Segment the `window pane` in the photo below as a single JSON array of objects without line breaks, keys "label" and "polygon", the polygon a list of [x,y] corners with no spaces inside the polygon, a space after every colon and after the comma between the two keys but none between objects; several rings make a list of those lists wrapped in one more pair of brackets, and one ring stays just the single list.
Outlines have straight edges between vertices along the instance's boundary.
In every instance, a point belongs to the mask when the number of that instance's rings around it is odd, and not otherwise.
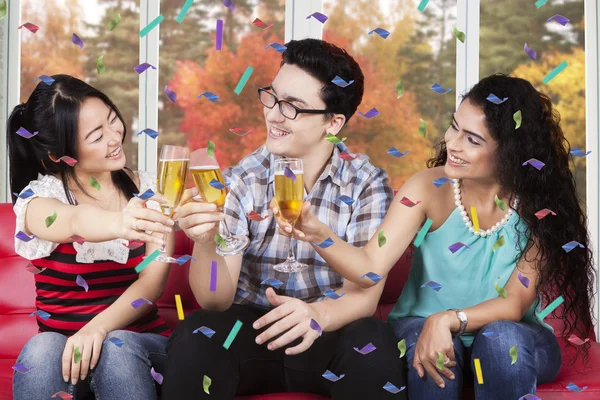
[{"label": "window pane", "polygon": [[[127,166],[136,171],[137,167],[138,96],[139,94],[138,75],[133,68],[138,64],[139,44],[139,0],[128,0],[115,1],[99,0],[21,0],[21,22],[31,22],[41,28],[34,34],[24,28],[20,29],[21,41],[21,101],[25,102],[37,84],[33,80],[40,75],[68,74],[75,76],[87,82],[106,94],[120,110],[127,125],[127,137],[123,146],[127,160]],[[77,33],[85,45],[83,50],[72,42],[72,33]],[[114,30],[109,31],[109,21],[116,18],[119,13],[121,21]],[[99,74],[97,70],[97,60],[102,55],[106,71]]]},{"label": "window pane", "polygon": [[[554,105],[561,115],[561,126],[572,148],[586,149],[585,98],[584,6],[584,0],[566,0],[549,2],[539,9],[532,5],[526,7],[521,0],[507,0],[500,2],[493,0],[481,0],[480,77],[484,77],[497,72],[511,73],[518,77],[529,80],[538,90],[551,96]],[[574,157],[577,191],[582,201],[586,200],[586,175],[585,158]],[[568,67],[548,84],[543,84],[543,78],[563,61],[567,61]],[[565,16],[571,20],[565,27],[555,21],[547,22],[547,18],[557,14]],[[523,49],[525,43],[537,52],[536,61],[532,60]]]},{"label": "window pane", "polygon": [[[165,18],[160,29],[159,108],[159,146],[166,144],[186,145],[193,149],[206,147],[209,140],[215,143],[217,156],[221,167],[235,165],[245,156],[263,144],[266,138],[266,131],[262,105],[258,97],[258,88],[269,85],[279,69],[281,54],[271,48],[264,48],[272,42],[284,43],[284,10],[285,0],[235,0],[235,12],[217,1],[199,0],[194,2],[180,25],[175,20],[184,2],[177,0],[161,0],[160,9]],[[253,68],[253,73],[239,95],[234,93],[235,87],[249,65]],[[223,21],[223,42],[221,50],[216,50],[216,24],[219,19]],[[263,30],[251,25],[256,17],[268,24],[275,24],[270,28]],[[212,92],[220,98],[214,103],[205,97],[197,98],[203,92]],[[177,93],[177,100],[173,103],[163,91],[168,84],[168,89]],[[252,131],[243,136],[230,132],[231,128],[240,128],[245,132]]]},{"label": "window pane", "polygon": [[[424,168],[432,146],[442,137],[450,123],[451,116],[455,109],[455,96],[454,91],[441,95],[431,90],[432,84],[437,83],[445,88],[455,88],[456,39],[452,32],[456,22],[456,0],[443,0],[429,3],[423,14],[417,10],[417,1],[389,0],[324,0],[324,13],[330,17],[324,26],[324,39],[347,49],[359,63],[365,76],[365,93],[359,111],[364,113],[374,107],[382,113],[373,119],[365,119],[357,114],[344,129],[343,135],[348,137],[347,143],[351,151],[366,153],[375,165],[386,169],[395,188],[399,188],[412,174]],[[399,160],[386,153],[392,146],[404,153],[408,151],[408,155]],[[386,40],[374,33],[367,34],[378,26],[390,32]],[[426,138],[419,135],[420,118],[426,122]],[[396,84],[401,79],[405,93],[398,99]]]}]

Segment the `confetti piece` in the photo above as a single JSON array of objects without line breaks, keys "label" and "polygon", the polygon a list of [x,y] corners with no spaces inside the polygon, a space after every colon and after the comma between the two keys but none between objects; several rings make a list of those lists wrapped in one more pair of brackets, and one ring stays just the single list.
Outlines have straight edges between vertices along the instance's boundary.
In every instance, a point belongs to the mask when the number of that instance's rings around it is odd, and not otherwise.
[{"label": "confetti piece", "polygon": [[253,68],[249,65],[234,90],[234,92],[238,95],[240,94],[246,84],[253,72]]},{"label": "confetti piece", "polygon": [[57,396],[64,400],[69,400],[73,399],[73,396],[63,391],[60,391],[51,396],[51,398],[57,398]]},{"label": "confetti piece", "polygon": [[188,12],[194,1],[195,0],[186,0],[185,4],[184,4],[179,13],[177,17],[176,16],[176,20],[180,25]]},{"label": "confetti piece", "polygon": [[387,154],[397,158],[401,158],[409,153],[408,151],[404,153],[403,153],[394,147],[392,147],[388,150]]},{"label": "confetti piece", "polygon": [[565,387],[569,390],[575,392],[581,392],[587,389],[589,387],[587,386],[583,386],[582,388],[578,387],[575,383],[571,382]]},{"label": "confetti piece", "polygon": [[166,85],[164,89],[164,91],[167,96],[172,102],[176,102],[177,98],[177,93],[173,91],[168,88],[168,85]]},{"label": "confetti piece", "polygon": [[513,118],[516,124],[515,129],[519,129],[522,123],[522,115],[521,110],[519,110],[513,114]]},{"label": "confetti piece", "polygon": [[43,272],[44,269],[45,271],[45,268],[40,269],[34,266],[30,263],[25,267],[25,270],[34,274],[37,274]]},{"label": "confetti piece", "polygon": [[450,181],[450,179],[445,176],[442,177],[437,179],[433,181],[433,184],[438,188],[442,186],[446,183]]},{"label": "confetti piece", "polygon": [[415,203],[406,197],[403,197],[400,201],[400,203],[410,208],[415,206],[421,203],[421,201],[420,200]]},{"label": "confetti piece", "polygon": [[269,24],[264,23],[263,21],[258,18],[256,18],[251,24],[263,30],[267,29],[273,26],[274,25],[273,23]]},{"label": "confetti piece", "polygon": [[55,221],[57,217],[57,213],[56,211],[50,216],[46,217],[45,222],[46,228],[49,228]]},{"label": "confetti piece", "polygon": [[403,85],[402,80],[400,80],[396,83],[397,99],[401,98],[404,92],[404,89]]},{"label": "confetti piece", "polygon": [[255,212],[253,211],[252,211],[246,216],[250,219],[257,222],[260,222],[268,218],[269,216],[267,215],[263,217]]},{"label": "confetti piece", "polygon": [[19,364],[17,364],[12,367],[15,371],[16,371],[24,374],[32,370],[34,367],[27,368],[26,366]]},{"label": "confetti piece", "polygon": [[235,12],[235,6],[233,2],[233,0],[223,0],[223,3],[226,7],[231,9],[233,13],[234,10]]},{"label": "confetti piece", "polygon": [[35,315],[39,316],[42,320],[47,320],[49,319],[51,315],[48,313],[42,310],[36,310],[36,311],[30,314],[29,316],[33,316]]},{"label": "confetti piece", "polygon": [[591,152],[592,151],[588,151],[584,153],[583,151],[577,148],[574,148],[574,149],[570,151],[570,153],[578,157],[584,157],[590,154]]},{"label": "confetti piece", "polygon": [[469,246],[461,242],[456,242],[448,247],[448,248],[453,254],[455,253],[459,250],[464,247],[468,249],[470,248]]},{"label": "confetti piece", "polygon": [[432,220],[428,218],[417,235],[414,241],[414,246],[418,248],[424,239],[428,231],[431,226],[433,221]]},{"label": "confetti piece", "polygon": [[242,128],[236,127],[229,129],[229,131],[239,136],[244,136],[252,132],[252,129],[248,129],[248,130]]},{"label": "confetti piece", "polygon": [[159,135],[158,132],[152,129],[148,128],[145,129],[137,133],[140,135],[144,133],[148,136],[152,138],[152,139],[156,139],[158,136]]},{"label": "confetti piece", "polygon": [[486,338],[494,339],[500,337],[501,335],[499,333],[491,331],[487,331],[482,333]]},{"label": "confetti piece", "polygon": [[219,98],[219,96],[211,92],[207,91],[206,91],[197,96],[197,98],[205,97],[206,98],[210,101],[214,103],[216,103]]},{"label": "confetti piece", "polygon": [[433,289],[434,291],[439,292],[439,291],[442,287],[442,285],[434,281],[428,281],[421,286],[421,288],[429,287]]},{"label": "confetti piece", "polygon": [[267,278],[261,282],[261,285],[268,285],[274,287],[275,289],[279,289],[283,284],[283,282],[275,278],[271,277]]},{"label": "confetti piece", "polygon": [[141,306],[145,304],[152,305],[152,302],[144,298],[140,298],[136,300],[135,300],[130,304],[136,309],[140,308]]},{"label": "confetti piece", "polygon": [[152,189],[147,189],[145,192],[140,195],[139,193],[133,195],[135,196],[142,200],[147,200],[152,197],[156,195],[155,194]]},{"label": "confetti piece", "polygon": [[163,381],[163,375],[155,371],[153,367],[152,367],[150,372],[154,380],[161,385],[162,385]]},{"label": "confetti piece", "polygon": [[471,217],[474,229],[475,232],[479,232],[480,230],[477,212],[475,206],[471,206],[470,209],[471,213]]},{"label": "confetti piece", "polygon": [[378,237],[378,241],[379,247],[381,247],[385,245],[387,240],[386,239],[385,235],[383,230],[379,232]]},{"label": "confetti piece", "polygon": [[157,17],[141,30],[139,34],[140,38],[142,38],[145,36],[157,26],[164,20],[164,16],[161,14]]},{"label": "confetti piece", "polygon": [[526,277],[522,275],[520,271],[518,273],[518,278],[521,283],[522,283],[525,288],[529,288],[530,281],[529,278]]},{"label": "confetti piece", "polygon": [[99,183],[94,177],[90,177],[89,185],[94,188],[98,190],[99,191],[101,191],[101,187]]},{"label": "confetti piece", "polygon": [[[355,159],[356,159],[357,156],[353,156],[348,153],[344,151],[341,151],[339,157],[342,159],[346,161],[351,161]],[[345,137],[344,139],[346,139]]]},{"label": "confetti piece", "polygon": [[430,0],[421,0],[420,5],[419,3],[418,10],[421,12],[423,12],[429,1]]},{"label": "confetti piece", "polygon": [[84,288],[85,292],[88,292],[89,288],[89,287],[86,281],[81,275],[77,275],[76,280],[76,284],[81,287]]},{"label": "confetti piece", "polygon": [[203,386],[205,393],[210,394],[209,390],[212,381],[211,378],[206,375],[204,375],[203,382]]},{"label": "confetti piece", "polygon": [[344,88],[354,83],[354,80],[351,80],[348,82],[342,78],[336,75],[334,79],[331,82],[340,87]]},{"label": "confetti piece", "polygon": [[495,289],[500,297],[507,299],[506,298],[507,296],[507,292],[505,288],[499,286],[497,280],[495,283]]},{"label": "confetti piece", "polygon": [[518,399],[520,400],[541,400],[540,398],[532,394],[528,394],[522,397]]},{"label": "confetti piece", "polygon": [[537,56],[537,52],[533,49],[530,48],[526,42],[524,45],[524,50],[529,57],[533,60],[536,60]]},{"label": "confetti piece", "polygon": [[197,334],[199,332],[205,335],[206,337],[211,338],[215,333],[215,331],[210,328],[206,327],[207,326],[203,326],[193,331],[193,334]]},{"label": "confetti piece", "polygon": [[80,351],[79,346],[76,346],[74,349],[73,355],[74,359],[74,363],[77,364],[81,361],[82,357],[82,355]]},{"label": "confetti piece", "polygon": [[86,239],[78,235],[74,235],[68,238],[68,239],[79,244],[84,244],[82,243],[86,242]]},{"label": "confetti piece", "polygon": [[497,195],[496,194],[494,200],[496,204],[502,211],[506,211],[507,206],[505,202],[499,199]]},{"label": "confetti piece", "polygon": [[216,148],[216,147],[215,143],[210,140],[208,141],[207,150],[207,155],[212,158],[214,158],[214,152]]},{"label": "confetti piece", "polygon": [[25,233],[21,231],[19,231],[14,237],[26,243],[36,238],[37,237],[36,235],[30,236]]},{"label": "confetti piece", "polygon": [[548,0],[537,0],[535,4],[538,9],[544,5]]},{"label": "confetti piece", "polygon": [[547,84],[553,79],[567,67],[568,65],[567,61],[563,61],[562,63],[557,66],[554,70],[550,72],[547,76],[543,78],[543,84]]},{"label": "confetti piece", "polygon": [[215,47],[217,51],[221,51],[222,49],[223,35],[223,20],[220,19],[216,21],[216,40]]},{"label": "confetti piece", "polygon": [[24,27],[30,31],[35,34],[39,29],[39,27],[33,23],[27,22],[18,27],[18,29],[22,29],[20,28]]},{"label": "confetti piece", "polygon": [[13,194],[17,197],[21,199],[26,199],[34,195],[35,194],[31,188],[27,188],[27,189],[23,191],[19,194],[13,192]]},{"label": "confetti piece", "polygon": [[451,91],[453,89],[451,88],[445,89],[440,85],[436,83],[434,83],[431,88],[431,90],[441,95],[443,95]]},{"label": "confetti piece", "polygon": [[2,0],[1,2],[0,0],[0,20],[4,18],[6,16],[7,12],[7,5],[6,0]]},{"label": "confetti piece", "polygon": [[22,127],[20,127],[16,132],[16,134],[26,139],[29,139],[35,136],[40,132],[38,131],[36,131],[32,133],[27,130],[26,128]]},{"label": "confetti piece", "polygon": [[210,285],[210,291],[215,292],[216,292],[217,288],[217,277],[218,265],[217,261],[212,260],[211,264]]},{"label": "confetti piece", "polygon": [[305,19],[309,19],[312,17],[317,20],[323,24],[328,20],[328,17],[325,15],[319,12],[315,12],[311,14]]},{"label": "confetti piece", "polygon": [[112,338],[107,339],[102,343],[107,344],[107,342],[108,342],[112,343],[118,347],[123,347],[121,346],[125,343],[124,341],[120,339],[115,337],[110,337]]},{"label": "confetti piece", "polygon": [[209,183],[210,186],[218,190],[223,190],[230,186],[230,183],[224,184],[213,178]]},{"label": "confetti piece", "polygon": [[108,26],[109,26],[109,30],[112,31],[116,28],[121,21],[121,18],[120,13],[118,13],[116,18],[110,20]]},{"label": "confetti piece", "polygon": [[346,375],[344,374],[339,375],[341,376],[337,376],[332,372],[328,370],[326,370],[326,371],[322,376],[332,382],[335,382],[341,379]]},{"label": "confetti piece", "polygon": [[505,240],[503,235],[502,234],[496,241],[493,246],[493,252],[495,253],[497,249],[501,247],[505,244]]},{"label": "confetti piece", "polygon": [[371,353],[372,351],[376,350],[376,347],[371,343],[369,343],[362,348],[363,349],[358,349],[357,347],[353,347],[354,350],[364,355]]},{"label": "confetti piece", "polygon": [[296,176],[292,170],[287,166],[286,166],[284,170],[284,176],[285,176],[290,179],[295,183],[296,181]]},{"label": "confetti piece", "polygon": [[377,33],[378,35],[384,39],[386,39],[390,34],[390,32],[382,28],[378,27],[368,33],[370,35],[372,35],[373,32]]},{"label": "confetti piece", "polygon": [[517,362],[518,356],[518,350],[516,345],[512,347],[511,347],[509,351],[509,353],[512,359],[511,365],[513,365]]},{"label": "confetti piece", "polygon": [[396,387],[395,385],[388,381],[383,387],[383,389],[393,394],[397,394],[398,393],[406,388],[406,386],[402,386],[401,388]]},{"label": "confetti piece", "polygon": [[345,195],[341,195],[343,196],[339,196],[339,197],[333,201],[337,202],[342,202],[345,204],[350,205],[354,203],[354,199],[353,199],[350,197]]},{"label": "confetti piece", "polygon": [[174,295],[175,299],[176,307],[178,318],[181,321],[183,321],[185,317],[182,304],[181,297],[178,293]]},{"label": "confetti piece", "polygon": [[534,158],[532,158],[523,163],[522,166],[524,166],[528,164],[536,168],[537,170],[541,170],[545,165],[546,164]]},{"label": "confetti piece", "polygon": [[445,358],[444,354],[438,351],[438,357],[436,361],[436,368],[441,371],[444,371],[445,367],[444,363],[445,359]]},{"label": "confetti piece", "polygon": [[143,63],[133,68],[139,74],[140,74],[146,71],[147,69],[152,68],[153,70],[157,70],[158,69],[154,66],[148,63]]},{"label": "confetti piece", "polygon": [[367,119],[371,119],[380,114],[380,112],[375,108],[373,108],[366,113],[358,112],[358,114]]},{"label": "confetti piece", "polygon": [[459,31],[456,26],[453,28],[453,32],[455,36],[461,43],[465,43],[466,36],[464,32]]},{"label": "confetti piece", "polygon": [[104,72],[105,72],[106,68],[103,62],[103,60],[104,54],[97,59],[97,73],[100,74]]},{"label": "confetti piece", "polygon": [[335,145],[336,145],[345,141],[347,138],[345,137],[340,140],[337,136],[330,133],[327,133],[325,139],[326,140]]},{"label": "confetti piece", "polygon": [[311,329],[316,330],[319,335],[320,336],[321,336],[323,332],[322,329],[316,320],[312,319],[311,318],[310,325]]},{"label": "confetti piece", "polygon": [[346,293],[342,293],[341,295],[338,294],[330,288],[329,288],[322,294],[325,296],[332,299],[333,300],[337,300],[344,296],[345,296]]},{"label": "confetti piece", "polygon": [[225,240],[221,235],[217,233],[214,238],[215,243],[216,243],[220,246],[224,248],[228,247],[227,246],[227,244]]},{"label": "confetti piece", "polygon": [[563,250],[568,253],[578,246],[581,248],[585,248],[583,245],[576,241],[571,241],[562,246]]},{"label": "confetti piece", "polygon": [[366,277],[375,283],[377,283],[381,280],[381,276],[373,272],[366,272],[368,273],[364,274],[360,277],[361,279]]},{"label": "confetti piece", "polygon": [[[243,325],[241,321],[237,320],[232,329],[228,335],[223,345],[224,349],[229,349],[233,341],[237,335],[242,326]],[[312,326],[312,321],[314,320],[311,320],[311,328]]]},{"label": "confetti piece", "polygon": [[72,36],[72,43],[78,46],[82,49],[84,49],[84,44],[82,40],[77,34],[73,33]]},{"label": "confetti piece", "polygon": [[125,240],[122,244],[129,249],[132,250],[136,249],[146,244],[142,241],[127,241]]},{"label": "confetti piece", "polygon": [[34,82],[37,82],[37,80],[41,80],[42,81],[46,84],[50,86],[56,81],[52,78],[46,75],[40,75],[34,79]]},{"label": "confetti piece", "polygon": [[484,382],[482,374],[480,360],[479,358],[478,358],[473,359],[473,360],[476,372],[476,375],[478,384],[483,384]]},{"label": "confetti piece", "polygon": [[422,119],[420,119],[420,124],[418,130],[418,132],[420,136],[425,137],[426,135],[426,124],[424,120]]},{"label": "confetti piece", "polygon": [[334,244],[334,242],[331,238],[327,238],[322,242],[321,243],[311,242],[315,245],[321,248],[321,249],[325,249],[329,247]]},{"label": "confetti piece", "polygon": [[406,341],[407,340],[403,339],[399,341],[397,346],[400,353],[400,358],[404,357],[404,356],[406,353]]},{"label": "confetti piece", "polygon": [[156,250],[149,255],[149,256],[145,257],[143,261],[135,267],[135,270],[138,274],[151,263],[160,255],[160,251],[161,250],[157,249]]},{"label": "confetti piece", "polygon": [[189,261],[190,260],[197,261],[193,256],[189,255],[183,255],[176,259],[175,261],[178,265],[182,265]]},{"label": "confetti piece", "polygon": [[495,94],[491,93],[490,93],[488,97],[485,99],[497,105],[501,104],[509,99],[506,97],[502,99],[498,98]]},{"label": "confetti piece", "polygon": [[567,26],[565,25],[571,21],[567,18],[559,14],[556,14],[548,19],[547,22],[555,21],[562,25],[563,26]]},{"label": "confetti piece", "polygon": [[265,47],[265,50],[271,47],[272,48],[282,54],[287,48],[286,46],[276,42],[272,42],[274,43],[271,43]]},{"label": "confetti piece", "polygon": [[560,305],[564,302],[564,297],[560,296],[557,298],[543,310],[541,311],[537,314],[538,318],[542,320],[552,312]]},{"label": "confetti piece", "polygon": [[587,338],[584,340],[573,334],[571,334],[568,338],[567,340],[572,343],[576,345],[582,345],[586,343],[591,339]]}]

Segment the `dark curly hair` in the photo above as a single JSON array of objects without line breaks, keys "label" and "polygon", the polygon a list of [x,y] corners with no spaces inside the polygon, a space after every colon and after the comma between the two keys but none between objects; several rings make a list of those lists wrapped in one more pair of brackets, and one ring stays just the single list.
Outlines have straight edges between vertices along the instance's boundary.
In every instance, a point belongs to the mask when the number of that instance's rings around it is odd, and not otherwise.
[{"label": "dark curly hair", "polygon": [[[574,176],[569,168],[570,146],[560,126],[560,114],[553,108],[550,98],[537,90],[526,80],[501,74],[496,74],[480,80],[463,98],[484,111],[487,130],[498,144],[494,162],[498,183],[507,191],[520,199],[517,212],[526,225],[528,232],[518,232],[519,236],[526,235],[527,241],[524,249],[519,242],[518,259],[535,244],[540,249],[534,260],[538,276],[536,291],[542,295],[543,303],[547,304],[561,294],[566,302],[552,314],[563,321],[565,338],[574,333],[583,338],[588,337],[593,326],[590,310],[595,278],[592,252],[587,227],[587,218],[576,192]],[[428,168],[445,165],[448,156],[444,140],[437,145],[437,154],[427,161]],[[577,347],[573,362],[580,356],[587,362],[589,343]],[[546,165],[539,171],[523,163],[532,158],[542,161]],[[492,93],[501,98],[508,97],[507,101],[498,106],[485,99]],[[544,208],[554,211],[556,215],[538,219],[534,214]],[[584,248],[577,247],[568,253],[561,246],[571,241],[578,241]],[[513,116],[520,109],[522,116],[522,125],[516,131]]]}]

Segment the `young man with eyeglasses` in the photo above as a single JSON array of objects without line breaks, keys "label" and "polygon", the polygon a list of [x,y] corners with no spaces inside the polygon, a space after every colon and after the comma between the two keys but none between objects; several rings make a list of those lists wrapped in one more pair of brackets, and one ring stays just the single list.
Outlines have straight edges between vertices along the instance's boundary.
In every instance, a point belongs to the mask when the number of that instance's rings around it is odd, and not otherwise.
[{"label": "young man with eyeglasses", "polygon": [[[266,144],[223,173],[231,184],[225,207],[225,214],[218,213],[215,206],[197,199],[184,203],[198,192],[194,189],[189,191],[177,212],[178,224],[195,243],[189,278],[193,293],[203,309],[189,314],[178,326],[169,341],[163,389],[164,399],[233,399],[237,395],[297,392],[321,394],[336,399],[405,399],[405,390],[394,395],[383,388],[388,381],[400,388],[405,385],[405,371],[394,334],[386,323],[372,317],[386,281],[365,290],[339,276],[315,251],[315,245],[293,240],[296,259],[310,267],[299,273],[281,273],[272,267],[287,258],[289,238],[281,234],[268,206],[274,197],[274,163],[282,157],[302,159],[304,168],[305,201],[310,202],[313,212],[342,238],[355,246],[364,246],[380,225],[393,196],[386,171],[374,167],[366,156],[351,157],[343,144],[335,145],[325,139],[327,134],[337,135],[355,112],[363,97],[364,79],[360,67],[346,51],[324,41],[305,39],[288,43],[277,75],[270,86],[259,89],[259,99],[263,105],[267,131]],[[232,235],[245,235],[251,240],[243,254],[223,257],[216,254],[215,233],[224,218]],[[216,291],[209,290],[214,261],[217,265]],[[344,87],[332,83],[336,75],[354,83]],[[361,349],[371,342],[377,349],[363,354],[353,348]],[[204,391],[207,377],[211,379],[209,394]],[[341,201],[341,195],[354,199],[351,204]]]}]

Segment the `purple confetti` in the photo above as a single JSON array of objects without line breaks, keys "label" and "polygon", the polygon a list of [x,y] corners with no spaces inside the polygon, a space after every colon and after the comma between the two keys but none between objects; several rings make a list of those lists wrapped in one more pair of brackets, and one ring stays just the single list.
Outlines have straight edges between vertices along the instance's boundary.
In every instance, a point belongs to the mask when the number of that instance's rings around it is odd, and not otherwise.
[{"label": "purple confetti", "polygon": [[150,372],[155,381],[161,385],[162,385],[163,379],[163,375],[155,371],[153,367],[152,367]]},{"label": "purple confetti", "polygon": [[223,34],[223,20],[219,19],[218,19],[216,23],[216,42],[215,44],[217,52],[222,50]]},{"label": "purple confetti", "polygon": [[434,291],[439,292],[439,291],[442,287],[442,285],[434,281],[428,281],[421,286],[421,288],[429,287],[433,289]]},{"label": "purple confetti", "polygon": [[529,48],[528,44],[526,43],[525,42],[524,49],[527,54],[532,60],[536,60],[537,56],[537,52],[533,49]]},{"label": "purple confetti", "polygon": [[368,273],[364,274],[360,277],[361,279],[365,277],[366,277],[371,280],[375,283],[377,283],[381,280],[381,276],[373,272],[366,272]]},{"label": "purple confetti", "polygon": [[48,85],[52,85],[55,81],[54,79],[46,75],[40,75],[40,76],[35,78],[33,83],[37,82],[38,79],[41,80]]},{"label": "purple confetti", "polygon": [[235,10],[235,6],[233,2],[233,0],[223,0],[223,3],[226,7],[231,9],[233,13]]},{"label": "purple confetti", "polygon": [[408,151],[404,153],[403,153],[394,147],[392,147],[388,150],[387,154],[397,158],[401,158],[409,153]]},{"label": "purple confetti", "polygon": [[150,305],[154,304],[150,301],[144,298],[139,298],[139,299],[133,301],[131,304],[135,309],[137,309],[143,305],[146,304]]},{"label": "purple confetti", "polygon": [[49,319],[51,315],[50,314],[46,312],[41,310],[38,310],[34,312],[29,315],[32,316],[36,315],[40,317],[40,318],[44,320],[48,320]]},{"label": "purple confetti", "polygon": [[323,249],[325,249],[333,245],[334,243],[334,241],[330,238],[328,238],[323,241],[324,242],[319,243],[313,242],[312,243],[319,247]]},{"label": "purple confetti", "polygon": [[463,247],[469,249],[470,247],[461,242],[457,242],[448,247],[449,250],[453,253],[455,253]]},{"label": "purple confetti", "polygon": [[530,279],[522,275],[520,271],[518,273],[518,278],[521,283],[522,283],[525,288],[529,288],[530,280]]},{"label": "purple confetti", "polygon": [[154,66],[148,63],[143,63],[133,68],[139,74],[143,73],[144,72],[149,68],[153,68],[151,69],[156,70],[158,69]]},{"label": "purple confetti", "polygon": [[73,33],[72,36],[72,43],[78,46],[82,49],[84,48],[84,44],[80,37],[77,34]]},{"label": "purple confetti", "polygon": [[348,205],[350,205],[354,203],[354,199],[351,198],[351,197],[344,195],[343,195],[339,197],[334,201],[338,202],[339,201],[344,203]]},{"label": "purple confetti", "polygon": [[168,87],[168,85],[166,85],[164,89],[165,93],[167,96],[172,102],[176,102],[177,98],[177,94],[173,91],[171,91]]},{"label": "purple confetti", "polygon": [[319,336],[321,336],[323,332],[322,329],[318,323],[318,322],[313,319],[311,319],[310,324],[310,328],[318,332]]},{"label": "purple confetti", "polygon": [[12,367],[15,371],[16,371],[24,374],[32,370],[35,367],[32,367],[28,368],[23,365],[19,364],[17,364]]},{"label": "purple confetti", "polygon": [[209,183],[210,186],[218,190],[223,190],[230,186],[230,183],[228,183],[224,185],[219,181],[213,178]]},{"label": "purple confetti", "polygon": [[211,338],[215,333],[215,331],[205,326],[203,326],[193,331],[193,334],[197,334],[199,332],[205,335],[206,337]]},{"label": "purple confetti", "polygon": [[358,114],[367,119],[371,119],[380,114],[380,112],[375,108],[373,108],[364,114],[361,112],[358,113]]},{"label": "purple confetti", "polygon": [[210,101],[214,103],[216,103],[219,98],[219,96],[211,92],[207,91],[206,91],[197,96],[197,98],[205,97],[206,98]]},{"label": "purple confetti", "polygon": [[323,14],[318,12],[315,12],[306,17],[306,19],[310,19],[312,17],[320,22],[324,24],[328,19],[328,17],[327,16]]},{"label": "purple confetti", "polygon": [[544,163],[534,158],[531,158],[522,164],[522,166],[524,166],[528,164],[536,168],[537,170],[541,170],[545,165]]},{"label": "purple confetti", "polygon": [[331,82],[340,87],[344,88],[354,83],[354,80],[351,80],[348,82],[342,78],[336,75],[334,79]]},{"label": "purple confetti", "polygon": [[366,344],[362,349],[358,349],[357,347],[352,348],[356,351],[364,355],[365,355],[377,349],[376,348],[372,343],[371,343]]},{"label": "purple confetti", "polygon": [[444,176],[442,177],[437,179],[433,181],[433,184],[438,188],[442,186],[446,183],[450,181],[450,179]]},{"label": "purple confetti", "polygon": [[344,296],[345,296],[346,293],[342,293],[341,295],[338,294],[330,288],[329,288],[322,294],[325,296],[332,299],[333,300],[337,300]]},{"label": "purple confetti", "polygon": [[34,235],[30,237],[25,233],[21,231],[19,231],[14,237],[26,243],[36,238],[38,236]]},{"label": "purple confetti", "polygon": [[118,347],[120,347],[125,343],[124,341],[120,339],[115,337],[110,337],[112,338],[107,339],[102,343],[107,344],[107,342],[108,342],[112,343]]},{"label": "purple confetti", "polygon": [[35,136],[39,133],[38,131],[32,132],[34,133],[29,132],[26,128],[22,127],[20,127],[16,132],[18,135],[26,139],[29,139]]},{"label": "purple confetti", "polygon": [[275,289],[279,289],[283,284],[283,282],[275,278],[271,277],[269,277],[261,282],[261,285],[268,285],[274,287]]},{"label": "purple confetti", "polygon": [[284,170],[284,174],[287,178],[292,179],[292,180],[295,184],[296,180],[296,176],[292,170],[290,168],[286,166]]},{"label": "purple confetti", "polygon": [[586,248],[582,244],[576,241],[571,241],[562,246],[563,250],[568,253],[578,246],[581,248]]},{"label": "purple confetti", "polygon": [[441,95],[443,95],[451,91],[453,89],[451,88],[445,89],[440,85],[436,83],[434,83],[431,88],[431,90]]},{"label": "purple confetti", "polygon": [[386,39],[390,34],[390,32],[382,28],[379,27],[375,29],[370,31],[368,35],[372,35],[373,32],[377,33],[378,35],[384,39]]},{"label": "purple confetti", "polygon": [[554,20],[563,26],[567,26],[565,25],[571,21],[567,18],[559,14],[556,14],[548,19],[547,22],[552,22],[550,21]]},{"label": "purple confetti", "polygon": [[274,42],[265,47],[265,50],[271,47],[280,53],[282,53],[288,48],[286,47],[287,46]]},{"label": "purple confetti", "polygon": [[193,256],[189,255],[184,255],[177,258],[175,262],[179,265],[183,265],[184,264],[190,260],[197,261]]},{"label": "purple confetti", "polygon": [[388,381],[383,387],[385,390],[393,394],[396,394],[406,388],[407,387],[403,386],[400,388],[397,387],[390,382]]},{"label": "purple confetti", "polygon": [[27,189],[21,192],[20,194],[14,193],[13,194],[17,197],[21,199],[26,199],[34,195],[36,195],[35,194],[31,188],[27,188]]},{"label": "purple confetti", "polygon": [[577,148],[574,148],[574,149],[570,151],[570,153],[578,157],[584,157],[590,154],[591,152],[592,151],[588,151],[584,153],[583,151]]},{"label": "purple confetti", "polygon": [[335,382],[341,379],[346,375],[344,374],[339,375],[341,376],[337,376],[332,372],[328,370],[326,370],[326,371],[322,376],[332,382]]},{"label": "purple confetti", "polygon": [[215,262],[214,259],[211,263],[210,285],[210,291],[215,292],[216,292],[217,288],[217,274],[218,268],[217,270],[218,265],[216,260]]},{"label": "purple confetti", "polygon": [[88,292],[89,288],[89,287],[86,281],[81,275],[77,275],[76,280],[76,284],[81,287],[84,288],[85,292]]},{"label": "purple confetti", "polygon": [[156,139],[158,136],[158,132],[152,129],[148,128],[145,129],[137,133],[140,135],[144,133],[146,134],[153,139]]},{"label": "purple confetti", "polygon": [[575,383],[571,382],[565,387],[569,390],[575,392],[581,392],[587,389],[589,387],[587,386],[583,386],[582,388],[578,387]]},{"label": "purple confetti", "polygon": [[142,200],[146,200],[154,196],[156,194],[151,190],[153,189],[149,189],[140,195],[139,193],[134,195]]},{"label": "purple confetti", "polygon": [[509,99],[508,98],[508,97],[501,99],[494,94],[492,93],[490,93],[490,94],[486,99],[491,102],[497,105],[501,104]]}]

